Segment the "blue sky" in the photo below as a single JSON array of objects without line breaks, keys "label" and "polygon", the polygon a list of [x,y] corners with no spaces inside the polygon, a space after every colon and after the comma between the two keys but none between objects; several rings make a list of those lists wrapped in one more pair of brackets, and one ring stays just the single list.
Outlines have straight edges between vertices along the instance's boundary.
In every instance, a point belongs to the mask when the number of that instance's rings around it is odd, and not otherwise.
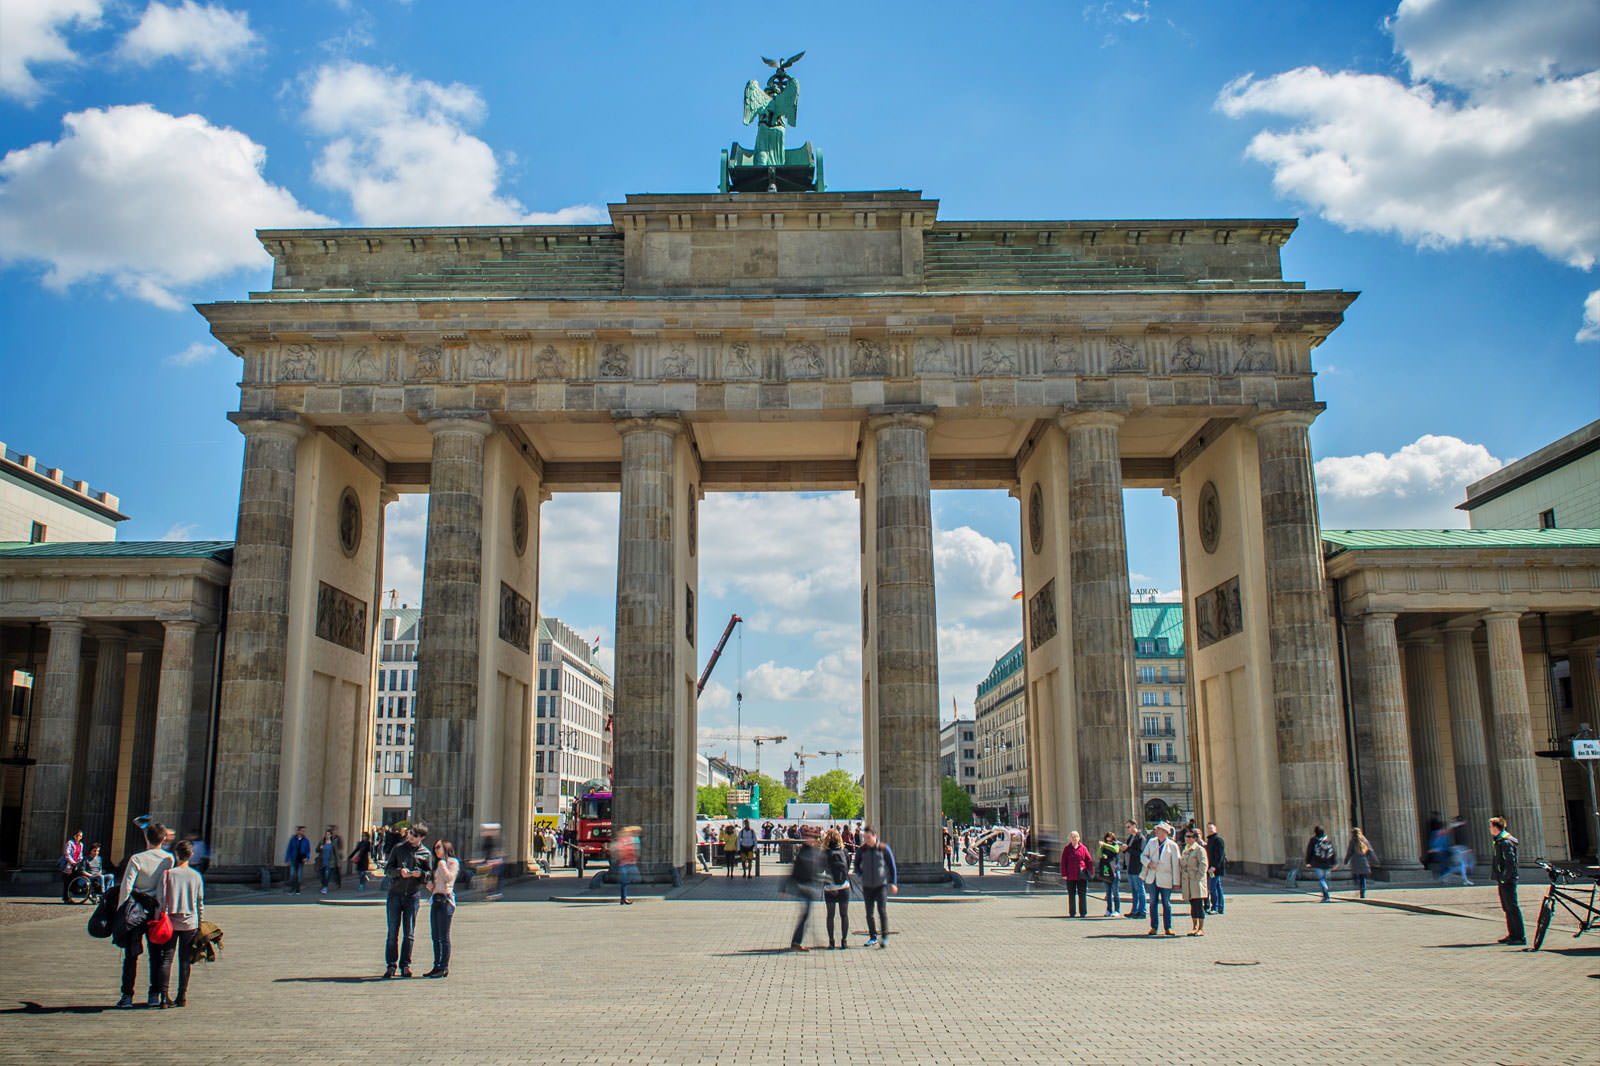
[{"label": "blue sky", "polygon": [[[1325,525],[1458,525],[1462,485],[1600,415],[1600,279],[1600,10],[1590,0],[1222,3],[1185,0],[1072,4],[806,4],[771,14],[691,3],[576,5],[300,0],[266,4],[73,0],[6,0],[0,11],[0,352],[9,401],[0,440],[123,498],[122,539],[232,536],[242,442],[223,414],[236,405],[236,361],[210,340],[191,302],[236,298],[271,281],[254,227],[597,220],[628,192],[712,190],[719,149],[750,132],[738,123],[743,82],[764,72],[759,56],[803,50],[799,133],[823,148],[832,188],[916,188],[940,200],[943,219],[1298,216],[1302,225],[1283,253],[1286,277],[1361,292],[1344,325],[1315,355],[1326,413],[1313,428]],[[745,722],[815,748],[859,748],[854,501],[780,495],[707,499],[702,647],[735,610],[750,620],[743,647]],[[943,702],[969,713],[973,685],[1018,635],[1015,502],[996,492],[936,497]],[[543,608],[609,644],[613,621],[615,497],[559,497],[544,508]],[[1127,499],[1134,584],[1177,588],[1171,505],[1151,491]],[[416,600],[424,501],[410,496],[393,507],[387,583]],[[732,660],[702,704],[708,729],[731,723]]]}]

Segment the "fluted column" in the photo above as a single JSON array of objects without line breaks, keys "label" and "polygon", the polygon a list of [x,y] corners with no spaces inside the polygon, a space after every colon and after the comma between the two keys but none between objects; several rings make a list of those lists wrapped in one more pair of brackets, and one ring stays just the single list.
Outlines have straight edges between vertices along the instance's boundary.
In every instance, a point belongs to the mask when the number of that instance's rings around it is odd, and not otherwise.
[{"label": "fluted column", "polygon": [[494,429],[487,415],[477,412],[437,412],[425,422],[433,438],[417,668],[416,738],[413,812],[429,826],[431,839],[450,839],[458,849],[477,838],[475,800],[481,601],[484,442]]},{"label": "fluted column", "polygon": [[81,658],[84,624],[79,619],[49,621],[49,639],[45,667],[39,688],[37,714],[33,729],[30,756],[36,760],[28,778],[31,801],[25,805],[28,829],[22,857],[29,861],[52,861],[60,854],[68,833],[67,812],[76,740],[78,703],[81,680]]},{"label": "fluted column", "polygon": [[618,423],[622,439],[613,728],[613,820],[616,827],[632,824],[640,826],[640,873],[651,880],[667,876],[673,864],[673,779],[677,594],[672,536],[675,499],[673,457],[682,422],[672,418],[636,418]]},{"label": "fluted column", "polygon": [[1286,411],[1261,414],[1250,423],[1257,434],[1262,507],[1264,569],[1267,587],[1269,651],[1283,815],[1283,853],[1290,862],[1299,857],[1313,825],[1340,826],[1350,813],[1341,720],[1337,697],[1334,642],[1325,586],[1314,473],[1308,431],[1315,413]]},{"label": "fluted column", "polygon": [[1447,820],[1459,812],[1454,791],[1450,789],[1446,771],[1447,745],[1443,733],[1438,694],[1434,684],[1434,665],[1439,643],[1436,637],[1422,637],[1406,641],[1404,652],[1405,690],[1409,719],[1413,765],[1419,811],[1437,811]]},{"label": "fluted column", "polygon": [[85,764],[85,790],[81,811],[81,822],[86,842],[100,842],[110,849],[112,842],[125,690],[128,641],[122,634],[99,637]]},{"label": "fluted column", "polygon": [[284,843],[276,840],[287,652],[290,565],[293,546],[296,451],[307,429],[296,417],[237,419],[245,440],[237,529],[230,580],[215,761],[212,832],[215,861],[220,865],[271,865]]},{"label": "fluted column", "polygon": [[128,855],[144,849],[139,828],[131,822],[134,817],[149,812],[177,831],[198,827],[181,824],[181,811],[158,808],[152,801],[152,756],[158,709],[158,646],[146,643],[140,650],[140,662],[131,737],[128,745],[130,756],[126,811],[120,831],[123,837],[122,855]]},{"label": "fluted column", "polygon": [[164,634],[160,653],[155,735],[151,755],[151,805],[158,818],[179,820],[187,810],[201,806],[186,795],[194,677],[194,661],[198,623],[191,620],[169,620],[164,623]]},{"label": "fluted column", "polygon": [[1067,439],[1072,651],[1076,709],[1082,827],[1062,826],[1063,833],[1078,829],[1088,841],[1122,825],[1137,810],[1132,743],[1132,627],[1119,442],[1123,414],[1103,411],[1069,414],[1059,420]]},{"label": "fluted column", "polygon": [[1416,868],[1419,839],[1412,757],[1394,613],[1368,612],[1363,617],[1363,633],[1367,667],[1371,737],[1370,767],[1377,785],[1377,809],[1369,814],[1369,830],[1375,831],[1378,854],[1385,869]]},{"label": "fluted column", "polygon": [[1490,843],[1487,821],[1495,812],[1492,782],[1487,756],[1482,706],[1473,642],[1476,621],[1450,623],[1444,626],[1448,700],[1459,814],[1464,818],[1477,856],[1481,859],[1488,855]]},{"label": "fluted column", "polygon": [[933,870],[941,863],[937,632],[936,625],[928,435],[934,419],[926,413],[898,412],[875,416],[867,422],[876,444],[876,512],[874,517],[876,602],[876,663],[880,834],[907,866]]},{"label": "fluted column", "polygon": [[1519,860],[1526,865],[1545,856],[1545,843],[1538,790],[1531,720],[1520,631],[1521,611],[1495,611],[1484,616],[1487,635],[1491,700],[1491,740],[1500,790],[1498,813],[1509,821],[1510,832],[1520,840]]},{"label": "fluted column", "polygon": [[1570,644],[1567,651],[1576,723],[1580,726],[1587,723],[1592,731],[1600,731],[1600,665],[1597,661],[1597,651],[1600,647],[1600,639],[1592,638]]}]

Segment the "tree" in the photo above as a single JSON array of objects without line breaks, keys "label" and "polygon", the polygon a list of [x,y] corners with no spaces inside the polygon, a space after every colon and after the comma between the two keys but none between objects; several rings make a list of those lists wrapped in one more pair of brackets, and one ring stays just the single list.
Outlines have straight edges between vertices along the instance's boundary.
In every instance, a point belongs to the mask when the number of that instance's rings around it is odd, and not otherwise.
[{"label": "tree", "polygon": [[942,808],[944,816],[956,825],[966,825],[971,823],[973,810],[971,797],[954,777],[947,776],[942,779]]},{"label": "tree", "polygon": [[755,773],[746,776],[744,788],[757,783],[760,788],[760,813],[763,818],[780,818],[784,815],[787,802],[795,797],[795,793],[785,787],[778,781],[765,774]]},{"label": "tree", "polygon": [[727,817],[729,813],[726,800],[727,786],[702,786],[697,788],[697,813],[716,818]]},{"label": "tree", "polygon": [[864,805],[863,790],[849,774],[840,768],[812,777],[805,783],[802,799],[809,803],[829,803],[833,818],[843,821],[859,818]]}]

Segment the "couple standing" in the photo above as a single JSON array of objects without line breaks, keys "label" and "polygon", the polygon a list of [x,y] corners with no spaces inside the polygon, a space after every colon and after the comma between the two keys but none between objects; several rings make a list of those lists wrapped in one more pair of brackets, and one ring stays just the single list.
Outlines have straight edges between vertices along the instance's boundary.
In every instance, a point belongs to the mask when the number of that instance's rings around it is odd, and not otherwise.
[{"label": "couple standing", "polygon": [[422,844],[429,832],[426,824],[414,823],[408,826],[402,839],[390,849],[386,869],[388,888],[386,904],[387,930],[384,979],[399,977],[412,978],[411,962],[416,914],[424,886],[431,893],[430,920],[434,958],[433,968],[422,976],[447,978],[451,953],[451,926],[456,905],[454,887],[459,868],[452,843],[441,838],[430,850]]}]

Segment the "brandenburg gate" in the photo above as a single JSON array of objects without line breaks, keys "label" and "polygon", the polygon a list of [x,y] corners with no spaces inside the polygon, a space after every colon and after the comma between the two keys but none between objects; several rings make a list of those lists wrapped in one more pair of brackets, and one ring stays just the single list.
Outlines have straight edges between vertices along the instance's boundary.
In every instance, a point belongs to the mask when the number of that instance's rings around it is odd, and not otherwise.
[{"label": "brandenburg gate", "polygon": [[211,834],[219,864],[270,865],[295,825],[364,822],[384,506],[400,492],[429,492],[418,684],[414,812],[449,838],[469,842],[482,822],[501,822],[509,854],[526,859],[532,812],[532,630],[538,602],[539,504],[556,492],[620,491],[613,738],[615,818],[642,826],[642,873],[660,879],[692,868],[694,853],[699,500],[717,491],[851,490],[861,506],[862,693],[867,811],[911,871],[932,875],[939,862],[938,669],[930,491],[1004,487],[1021,502],[1029,744],[1036,827],[1044,838],[1117,829],[1136,811],[1125,487],[1159,487],[1178,502],[1191,686],[1207,694],[1201,711],[1236,739],[1232,764],[1203,781],[1206,802],[1242,812],[1230,841],[1239,860],[1265,869],[1298,854],[1312,824],[1341,825],[1350,804],[1308,431],[1318,412],[1311,355],[1355,297],[1283,280],[1279,257],[1294,220],[970,221],[939,219],[937,202],[913,191],[786,191],[770,167],[772,191],[628,196],[602,225],[279,230],[259,234],[275,263],[271,290],[199,309],[243,367],[236,423],[246,441],[224,659]]}]

